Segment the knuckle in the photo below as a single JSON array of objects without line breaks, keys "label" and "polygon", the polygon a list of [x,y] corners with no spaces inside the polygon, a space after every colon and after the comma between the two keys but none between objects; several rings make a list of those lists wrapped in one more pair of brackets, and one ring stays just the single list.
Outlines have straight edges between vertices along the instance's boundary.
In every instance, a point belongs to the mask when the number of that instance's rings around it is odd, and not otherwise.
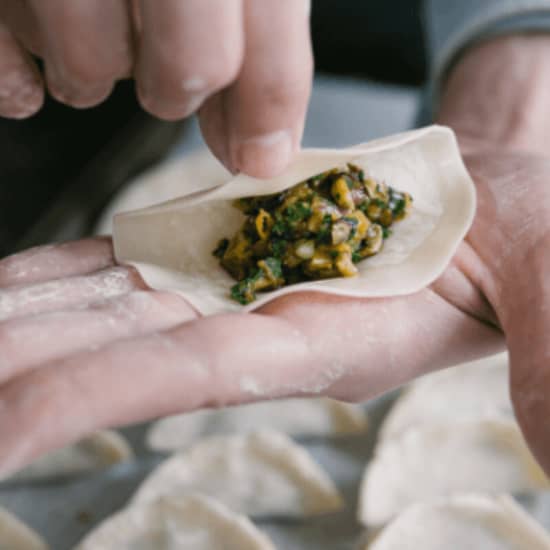
[{"label": "knuckle", "polygon": [[164,64],[158,74],[159,87],[164,88],[167,95],[185,96],[191,94],[199,94],[208,95],[228,85],[237,78],[240,68],[240,58],[231,51],[221,51],[215,57],[209,56],[196,56],[192,58],[183,55],[179,61]]},{"label": "knuckle", "polygon": [[210,69],[206,71],[204,78],[210,90],[218,90],[227,86],[235,81],[240,71],[241,65],[240,57],[232,52],[225,52],[220,54],[220,55]]}]

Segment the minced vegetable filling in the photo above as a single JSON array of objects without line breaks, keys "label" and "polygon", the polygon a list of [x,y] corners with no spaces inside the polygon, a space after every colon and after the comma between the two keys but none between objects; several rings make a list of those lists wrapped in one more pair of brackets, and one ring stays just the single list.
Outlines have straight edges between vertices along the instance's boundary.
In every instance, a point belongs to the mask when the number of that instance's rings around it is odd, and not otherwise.
[{"label": "minced vegetable filling", "polygon": [[335,277],[350,277],[358,274],[357,263],[381,251],[385,239],[391,236],[391,224],[406,217],[412,206],[412,196],[366,176],[358,166],[348,164],[346,168],[333,169],[311,178],[281,193],[241,199],[233,203],[248,216],[242,227],[232,239],[222,239],[214,252],[223,267],[238,283],[232,287],[231,294],[233,299],[244,305],[254,301],[258,291],[265,291],[304,281]]}]

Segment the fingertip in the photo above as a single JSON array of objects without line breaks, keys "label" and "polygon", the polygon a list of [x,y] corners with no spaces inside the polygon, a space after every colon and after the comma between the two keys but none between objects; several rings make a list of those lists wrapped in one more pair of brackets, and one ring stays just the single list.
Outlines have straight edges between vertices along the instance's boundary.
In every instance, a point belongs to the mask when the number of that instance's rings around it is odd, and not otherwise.
[{"label": "fingertip", "polygon": [[57,101],[71,107],[78,109],[84,109],[96,106],[106,100],[110,95],[114,87],[114,82],[103,82],[98,84],[90,85],[84,84],[80,85],[74,82],[58,79],[50,74],[47,74],[47,85],[50,95]]},{"label": "fingertip", "polygon": [[295,148],[293,143],[292,134],[289,130],[283,129],[242,139],[234,139],[231,145],[231,163],[235,170],[256,178],[269,178],[277,176],[283,172],[291,161],[295,152]]},{"label": "fingertip", "polygon": [[180,99],[175,101],[171,98],[167,98],[159,93],[149,90],[138,82],[136,89],[138,100],[143,109],[152,115],[163,120],[170,121],[176,121],[181,120],[190,116],[198,111],[204,103],[207,98],[208,93],[199,91],[185,95],[181,95]]},{"label": "fingertip", "polygon": [[224,102],[225,92],[218,92],[207,100],[198,112],[199,124],[203,138],[210,150],[214,155],[227,169],[230,173],[234,175],[238,174],[238,170],[233,165],[229,152],[229,143],[226,122]]},{"label": "fingertip", "polygon": [[42,85],[37,83],[26,89],[21,90],[7,97],[0,97],[0,116],[16,120],[21,120],[26,119],[36,114],[42,108],[44,101],[44,91]]}]

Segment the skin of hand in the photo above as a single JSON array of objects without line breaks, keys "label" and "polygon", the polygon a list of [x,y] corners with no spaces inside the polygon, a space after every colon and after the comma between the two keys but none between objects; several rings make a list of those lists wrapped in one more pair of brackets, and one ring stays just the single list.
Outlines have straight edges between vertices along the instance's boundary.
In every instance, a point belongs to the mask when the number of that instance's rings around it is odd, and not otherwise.
[{"label": "skin of hand", "polygon": [[[550,325],[550,281],[548,277],[550,266],[550,171],[550,138],[548,90],[550,86],[550,35],[507,35],[479,44],[467,51],[447,79],[439,111],[439,121],[453,127],[460,136],[463,151],[472,151],[477,159],[469,167],[477,177],[480,201],[478,218],[469,238],[486,269],[475,276],[485,296],[496,312],[499,324],[504,330],[511,360],[510,385],[516,416],[532,451],[546,471],[550,475],[550,431],[547,424],[550,413],[550,341],[547,336]],[[481,191],[488,184],[492,191],[487,195]]]},{"label": "skin of hand", "polygon": [[[542,419],[547,417],[546,331],[550,321],[544,305],[550,228],[550,162],[544,154],[511,144],[504,147],[479,133],[461,133],[466,162],[478,187],[478,209],[474,224],[446,271],[433,285],[413,295],[381,299],[357,299],[301,293],[275,299],[252,314],[232,314],[201,318],[177,295],[149,290],[132,269],[115,265],[109,239],[93,239],[33,249],[0,261],[0,477],[16,470],[43,453],[73,441],[94,430],[196,409],[243,403],[261,399],[305,395],[324,395],[348,401],[363,401],[432,370],[502,350],[507,342],[512,359],[512,389],[519,419],[541,463],[548,469],[548,439]],[[469,53],[450,76],[442,102],[440,119],[458,112],[459,100],[453,98],[456,77],[483,50],[483,46]]]},{"label": "skin of hand", "polygon": [[[60,102],[80,109],[97,105],[109,96],[117,80],[134,77],[140,103],[150,113],[166,120],[181,119],[197,111],[205,140],[216,156],[233,172],[243,172],[256,177],[271,177],[283,170],[299,148],[310,91],[313,66],[309,30],[310,0],[162,0],[47,0],[3,0],[0,4],[0,116],[26,119],[42,107],[45,89]],[[33,60],[33,55],[43,59],[45,71],[43,76]]]},{"label": "skin of hand", "polygon": [[[93,239],[34,249],[0,260],[0,477],[19,468],[43,453],[73,441],[98,428],[127,424],[204,407],[214,407],[288,396],[325,395],[349,401],[363,401],[429,371],[504,349],[504,337],[497,320],[504,292],[484,256],[491,247],[508,252],[509,234],[498,230],[516,222],[517,201],[522,200],[509,171],[521,168],[526,178],[532,173],[543,182],[550,174],[550,166],[494,154],[469,157],[468,162],[479,185],[480,211],[476,224],[442,277],[431,287],[412,295],[385,299],[357,299],[301,293],[274,300],[252,314],[229,314],[200,318],[183,299],[173,294],[148,290],[133,269],[115,265],[109,239]],[[486,220],[491,218],[491,233],[486,232]]]}]

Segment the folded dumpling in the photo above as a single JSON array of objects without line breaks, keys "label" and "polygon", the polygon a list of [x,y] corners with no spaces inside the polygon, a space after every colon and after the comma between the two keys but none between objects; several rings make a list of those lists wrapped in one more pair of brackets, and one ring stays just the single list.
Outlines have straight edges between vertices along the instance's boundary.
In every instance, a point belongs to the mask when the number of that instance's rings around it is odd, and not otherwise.
[{"label": "folded dumpling", "polygon": [[261,402],[213,410],[203,410],[169,417],[155,422],[149,430],[147,436],[147,443],[151,449],[159,451],[169,451],[186,448],[198,438],[212,435],[248,433],[268,428],[293,436],[308,437],[330,437],[363,433],[367,430],[368,422],[366,412],[362,406],[341,402],[326,398],[298,398]]},{"label": "folded dumpling", "polygon": [[463,492],[520,493],[549,488],[548,479],[531,454],[516,423],[512,420],[485,420],[481,421],[465,421],[461,423],[428,425],[410,428],[399,437],[385,440],[376,447],[374,457],[367,466],[360,488],[358,520],[369,527],[384,524],[413,503]]},{"label": "folded dumpling", "polygon": [[187,450],[177,453],[159,465],[142,483],[133,498],[134,503],[152,502],[161,496],[177,497],[196,492],[208,495],[228,506],[232,511],[254,517],[305,517],[334,512],[342,507],[343,501],[332,480],[310,456],[306,451],[283,434],[267,430],[246,435],[220,436],[205,439]]},{"label": "folded dumpling", "polygon": [[10,477],[9,480],[26,480],[47,479],[67,477],[88,473],[99,469],[106,468],[115,464],[126,461],[132,458],[133,452],[129,444],[123,436],[116,431],[104,430],[91,435],[73,444],[51,452],[43,456]]},{"label": "folded dumpling", "polygon": [[363,550],[447,550],[451,549],[478,550],[550,550],[550,535],[511,498],[505,495],[493,496],[482,494],[465,494],[430,502],[418,503],[405,510],[383,529]]},{"label": "folded dumpling", "polygon": [[410,384],[399,397],[384,420],[378,436],[379,441],[399,436],[409,428],[437,423],[448,425],[466,420],[500,419],[511,420],[514,416],[508,385],[508,353],[502,353],[424,376]]},{"label": "folded dumpling", "polygon": [[48,550],[48,546],[42,538],[29,527],[16,517],[5,509],[0,506],[0,550]]},{"label": "folded dumpling", "polygon": [[271,542],[245,517],[235,514],[218,502],[202,495],[189,495],[182,498],[163,498],[144,504],[130,506],[108,518],[85,537],[75,550],[240,550],[276,550]]}]

